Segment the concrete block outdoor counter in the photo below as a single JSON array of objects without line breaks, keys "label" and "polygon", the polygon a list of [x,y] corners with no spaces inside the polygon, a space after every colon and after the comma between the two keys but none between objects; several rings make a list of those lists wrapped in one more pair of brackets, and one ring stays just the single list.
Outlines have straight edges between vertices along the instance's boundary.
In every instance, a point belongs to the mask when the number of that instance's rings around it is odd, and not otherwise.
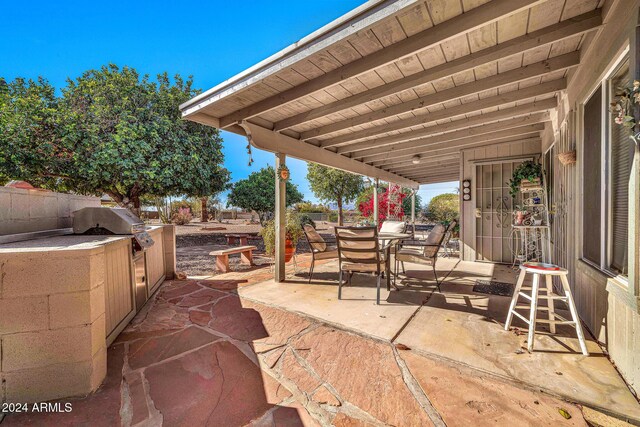
[{"label": "concrete block outdoor counter", "polygon": [[[0,245],[0,402],[37,402],[74,396],[83,396],[97,389],[105,377],[106,371],[107,346],[135,314],[132,270],[129,266],[131,255],[131,236],[59,236]],[[156,281],[148,284],[150,293],[156,290],[165,277],[172,277],[175,269],[175,234],[172,226],[153,228],[150,233],[156,244],[146,273]]]}]

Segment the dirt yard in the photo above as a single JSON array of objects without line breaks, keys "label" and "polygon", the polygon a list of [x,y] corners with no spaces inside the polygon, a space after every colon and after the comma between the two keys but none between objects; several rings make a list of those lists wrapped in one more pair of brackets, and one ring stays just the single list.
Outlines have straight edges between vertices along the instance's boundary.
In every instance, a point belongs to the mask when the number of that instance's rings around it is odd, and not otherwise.
[{"label": "dirt yard", "polygon": [[[191,276],[208,276],[217,274],[214,267],[215,263],[215,257],[208,254],[212,251],[229,248],[224,234],[233,234],[244,233],[253,235],[249,240],[249,244],[257,247],[257,251],[254,251],[254,263],[258,266],[272,264],[272,259],[266,256],[264,250],[264,244],[261,237],[257,235],[261,227],[257,224],[252,224],[244,220],[226,220],[222,223],[216,221],[207,223],[195,222],[182,226],[176,226],[177,266],[177,271],[182,271]],[[317,222],[316,225],[321,235],[330,242],[334,241],[333,236],[333,227],[337,224],[325,222]],[[240,263],[239,255],[232,255],[229,259],[232,270],[241,271],[250,267]],[[299,254],[311,251],[306,241],[303,237],[298,243],[296,253]]]}]

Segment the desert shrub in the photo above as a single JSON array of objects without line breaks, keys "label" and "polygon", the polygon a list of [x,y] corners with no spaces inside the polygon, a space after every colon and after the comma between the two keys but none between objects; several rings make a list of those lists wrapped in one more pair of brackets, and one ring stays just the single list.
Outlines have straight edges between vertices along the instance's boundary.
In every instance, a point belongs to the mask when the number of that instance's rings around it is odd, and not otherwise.
[{"label": "desert shrub", "polygon": [[193,216],[189,208],[180,208],[172,217],[172,222],[177,225],[185,225],[191,222],[193,218]]},{"label": "desert shrub", "polygon": [[328,214],[328,221],[331,222],[338,222],[338,213],[334,211],[333,211]]},{"label": "desert shrub", "polygon": [[301,213],[326,213],[331,212],[329,208],[325,206],[317,204],[313,204],[309,202],[300,202],[295,205],[296,210]]}]

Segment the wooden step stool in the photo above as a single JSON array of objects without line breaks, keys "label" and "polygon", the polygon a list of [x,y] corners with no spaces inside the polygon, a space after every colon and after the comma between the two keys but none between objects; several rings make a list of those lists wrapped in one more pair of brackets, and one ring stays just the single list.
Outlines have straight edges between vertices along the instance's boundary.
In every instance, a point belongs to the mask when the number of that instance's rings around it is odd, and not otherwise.
[{"label": "wooden step stool", "polygon": [[[517,281],[511,302],[504,330],[509,330],[514,314],[529,325],[527,344],[529,353],[533,348],[536,323],[549,323],[551,333],[556,333],[556,324],[570,325],[575,328],[582,353],[588,356],[588,354],[582,329],[567,278],[568,271],[552,264],[530,263],[525,263],[520,266],[521,271]],[[555,299],[565,301],[569,307],[572,320],[566,319],[555,312],[554,303]],[[553,294],[552,276],[558,276],[562,284],[565,296]],[[540,287],[540,276],[544,276],[546,283],[546,295],[539,295]],[[532,287],[524,287],[523,284],[527,273],[533,274]],[[537,310],[548,310],[548,319],[537,319]],[[519,296],[531,301],[530,306],[517,304]],[[547,307],[538,308],[538,298],[542,298],[548,301]],[[528,309],[530,313],[528,319],[515,310]],[[523,292],[525,290],[531,290],[530,294]]]}]

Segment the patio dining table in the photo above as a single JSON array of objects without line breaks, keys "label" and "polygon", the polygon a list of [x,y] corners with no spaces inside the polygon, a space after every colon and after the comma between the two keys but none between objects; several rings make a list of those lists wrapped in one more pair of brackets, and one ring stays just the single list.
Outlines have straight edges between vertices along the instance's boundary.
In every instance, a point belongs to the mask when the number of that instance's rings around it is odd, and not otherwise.
[{"label": "patio dining table", "polygon": [[400,289],[396,286],[395,281],[391,282],[391,276],[396,274],[391,270],[390,258],[391,254],[391,248],[396,246],[395,245],[402,240],[412,238],[414,235],[407,233],[382,232],[378,234],[378,239],[384,243],[381,250],[385,252],[386,275],[387,285],[387,290],[390,290],[391,285],[395,290],[399,291]]}]

